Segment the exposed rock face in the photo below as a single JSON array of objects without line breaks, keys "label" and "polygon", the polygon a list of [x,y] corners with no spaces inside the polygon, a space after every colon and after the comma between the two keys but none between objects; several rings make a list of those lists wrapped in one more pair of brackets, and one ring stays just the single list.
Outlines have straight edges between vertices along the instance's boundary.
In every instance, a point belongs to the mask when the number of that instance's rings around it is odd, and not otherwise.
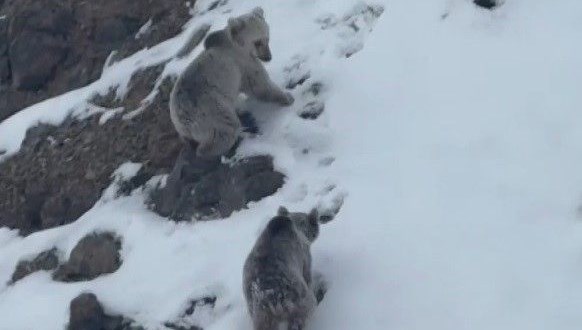
[{"label": "exposed rock face", "polygon": [[93,279],[101,275],[115,272],[121,265],[121,261],[119,253],[121,246],[121,242],[111,233],[102,233],[100,234],[92,234],[82,238],[72,251],[68,262],[58,268],[53,277],[56,280],[66,282],[73,282]]},{"label": "exposed rock face", "polygon": [[132,321],[121,316],[112,316],[105,314],[103,308],[97,298],[93,293],[83,293],[71,301],[70,306],[70,318],[67,326],[67,330],[143,330],[144,328],[132,325]]},{"label": "exposed rock face", "polygon": [[13,87],[19,90],[35,91],[43,87],[54,73],[56,68],[68,53],[70,46],[67,40],[70,30],[74,23],[74,19],[72,9],[68,4],[55,0],[38,1],[24,0],[14,7],[9,17],[10,23],[8,36],[10,40],[9,51],[10,68]]},{"label": "exposed rock face", "polygon": [[[104,62],[113,50],[118,50],[118,57],[125,57],[146,46],[152,46],[180,32],[182,26],[189,18],[189,9],[182,0],[155,0],[133,1],[100,0],[88,1],[60,0],[7,0],[0,3],[0,16],[6,16],[0,20],[0,121],[22,108],[48,98],[85,85],[95,80],[100,76]],[[150,29],[139,31],[143,26],[150,26]]]},{"label": "exposed rock face", "polygon": [[[8,21],[5,17],[4,19],[0,19],[0,86],[4,85],[9,81],[10,77],[10,69],[8,57]],[[0,117],[1,119],[2,113],[0,109]]]},{"label": "exposed rock face", "polygon": [[57,249],[53,247],[53,249],[45,251],[41,253],[31,260],[23,260],[18,263],[14,272],[11,278],[11,283],[14,283],[23,278],[33,273],[38,271],[43,270],[47,271],[56,269],[58,265],[59,260],[57,254]]},{"label": "exposed rock face", "polygon": [[[131,119],[125,120],[117,116],[100,125],[98,115],[82,121],[68,120],[58,127],[42,125],[29,130],[20,152],[4,162],[0,163],[0,225],[19,229],[25,234],[70,223],[89,210],[100,197],[103,190],[109,186],[112,180],[111,175],[120,165],[128,161],[145,164],[141,177],[145,183],[152,175],[170,172],[181,145],[170,120],[167,105],[169,92],[173,82],[168,80],[162,87],[158,97],[147,110]],[[139,103],[151,90],[160,71],[157,67],[137,73],[129,85],[133,86],[123,104],[129,108]],[[106,103],[107,99],[101,98],[101,103]]]}]

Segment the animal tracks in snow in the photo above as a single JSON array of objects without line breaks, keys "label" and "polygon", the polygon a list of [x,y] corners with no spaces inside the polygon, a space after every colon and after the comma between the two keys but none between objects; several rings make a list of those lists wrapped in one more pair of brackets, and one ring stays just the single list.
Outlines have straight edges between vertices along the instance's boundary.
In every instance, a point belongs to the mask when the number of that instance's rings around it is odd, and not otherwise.
[{"label": "animal tracks in snow", "polygon": [[361,2],[350,11],[339,18],[332,14],[324,14],[316,19],[316,23],[319,24],[322,30],[334,30],[336,34],[340,39],[337,45],[337,52],[339,56],[349,57],[362,49],[364,45],[364,41],[367,36],[372,30],[377,20],[384,11],[384,6],[377,4],[369,4]]},{"label": "animal tracks in snow", "polygon": [[[331,133],[327,128],[326,112],[334,110],[326,107],[327,92],[333,88],[328,80],[321,76],[319,67],[320,58],[328,54],[342,58],[348,58],[363,48],[365,40],[384,11],[384,6],[377,4],[369,4],[362,1],[341,14],[323,13],[316,17],[315,22],[320,28],[321,37],[330,40],[335,38],[335,42],[328,43],[318,50],[309,49],[305,52],[294,55],[283,69],[284,77],[284,83],[287,89],[293,90],[296,97],[295,112],[298,118],[293,124],[286,127],[287,131],[283,133],[287,144],[296,151],[294,154],[297,161],[305,163],[314,160],[307,166],[312,166],[311,171],[318,174],[305,176],[302,182],[296,184],[295,192],[287,196],[288,202],[310,201],[315,202],[324,222],[334,218],[341,208],[347,194],[338,187],[339,182],[330,182],[326,179],[320,180],[328,175],[330,167],[334,164],[335,156],[329,152],[332,141]],[[312,180],[316,175],[318,180]]]}]

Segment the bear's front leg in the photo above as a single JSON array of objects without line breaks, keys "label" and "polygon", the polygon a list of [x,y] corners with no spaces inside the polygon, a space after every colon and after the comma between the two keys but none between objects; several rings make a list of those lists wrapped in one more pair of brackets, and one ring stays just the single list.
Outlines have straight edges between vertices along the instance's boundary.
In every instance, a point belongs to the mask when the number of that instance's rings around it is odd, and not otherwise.
[{"label": "bear's front leg", "polygon": [[328,287],[328,283],[327,282],[322,274],[318,272],[314,272],[312,278],[312,280],[310,284],[310,288],[313,293],[315,296],[318,304],[322,301],[324,297],[327,292]]},{"label": "bear's front leg", "polygon": [[291,93],[282,90],[277,86],[273,84],[273,86],[271,86],[271,93],[273,96],[273,102],[285,106],[289,106],[293,104],[294,102],[294,98]]},{"label": "bear's front leg", "polygon": [[279,104],[283,106],[291,106],[294,102],[294,98],[291,93],[282,90],[277,86],[273,83],[269,81],[269,82],[259,88],[258,89],[255,95],[256,98],[262,101],[274,103]]},{"label": "bear's front leg", "polygon": [[294,99],[291,93],[284,91],[271,81],[265,69],[261,66],[258,66],[247,78],[245,83],[246,91],[259,100],[266,102],[276,103],[284,106],[288,106],[294,103]]}]

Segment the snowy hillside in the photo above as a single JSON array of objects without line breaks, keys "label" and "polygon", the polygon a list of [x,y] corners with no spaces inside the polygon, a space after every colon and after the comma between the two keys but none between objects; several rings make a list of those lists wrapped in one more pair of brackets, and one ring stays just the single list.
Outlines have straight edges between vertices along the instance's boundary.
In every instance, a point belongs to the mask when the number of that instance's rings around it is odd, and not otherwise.
[{"label": "snowy hillside", "polygon": [[[197,13],[181,35],[109,66],[98,82],[33,106],[0,123],[0,150],[7,151],[1,160],[18,151],[28,128],[38,122],[61,123],[70,112],[83,117],[102,110],[86,105],[91,95],[117,85],[122,95],[132,71],[173,58],[192,31],[206,22],[220,30],[228,17],[262,5],[270,25],[273,60],[267,68],[280,86],[306,80],[292,91],[297,103],[286,109],[255,109],[263,135],[246,140],[239,151],[242,155],[273,154],[276,167],[288,177],[281,191],[220,222],[175,223],[151,213],[143,203],[147,190],[116,199],[109,193],[76,223],[22,237],[15,231],[0,228],[0,330],[63,329],[68,321],[70,301],[84,291],[95,292],[107,311],[127,316],[148,329],[167,329],[163,323],[171,321],[213,330],[252,329],[240,286],[243,262],[263,227],[281,204],[301,212],[313,207],[341,209],[335,220],[321,227],[321,235],[312,248],[315,270],[324,274],[330,288],[307,329],[400,329],[513,329],[580,329],[582,325],[582,228],[579,208],[582,204],[582,95],[579,90],[582,85],[582,2],[571,0],[509,0],[491,12],[464,0],[389,0],[366,3],[355,0],[280,1],[239,0],[205,13],[212,1],[197,1]],[[49,272],[37,272],[12,285],[7,284],[18,261],[56,246],[66,256],[81,238],[95,230],[116,232],[122,239],[122,265],[115,273],[84,282],[62,283],[53,281]],[[190,300],[216,296],[214,308],[201,308],[187,317],[182,316]],[[306,103],[325,102],[325,112],[314,121],[299,116]],[[183,60],[171,60],[165,67],[167,76],[181,71],[200,49]],[[136,172],[132,165],[124,166],[126,176]]]}]

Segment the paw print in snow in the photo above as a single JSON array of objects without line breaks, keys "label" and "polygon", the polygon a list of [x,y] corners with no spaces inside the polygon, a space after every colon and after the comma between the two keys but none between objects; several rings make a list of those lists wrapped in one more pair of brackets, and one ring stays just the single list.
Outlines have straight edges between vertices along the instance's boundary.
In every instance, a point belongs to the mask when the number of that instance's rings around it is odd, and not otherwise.
[{"label": "paw print in snow", "polygon": [[303,84],[311,77],[310,71],[307,67],[308,57],[300,55],[297,55],[292,58],[292,63],[283,69],[287,77],[286,88],[289,89],[294,89],[298,86]]},{"label": "paw print in snow", "polygon": [[337,18],[331,14],[325,14],[316,19],[316,23],[320,25],[321,29],[326,30],[335,29],[340,40],[338,47],[338,52],[340,56],[349,57],[363,48],[364,40],[371,31],[375,23],[384,11],[384,6],[375,4],[372,5],[361,2],[341,18]]}]

